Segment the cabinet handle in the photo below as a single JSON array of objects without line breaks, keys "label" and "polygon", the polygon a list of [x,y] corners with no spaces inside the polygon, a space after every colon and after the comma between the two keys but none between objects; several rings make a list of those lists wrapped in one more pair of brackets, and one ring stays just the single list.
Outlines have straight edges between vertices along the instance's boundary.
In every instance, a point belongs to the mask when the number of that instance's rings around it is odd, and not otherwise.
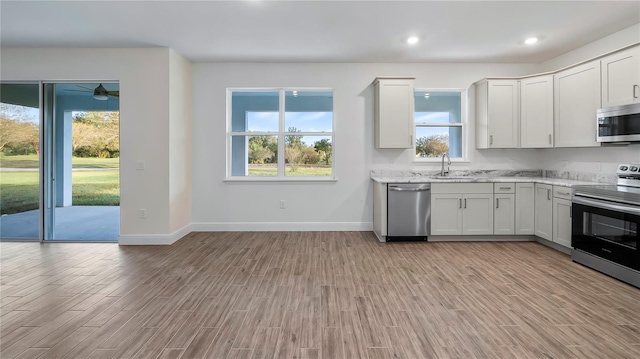
[{"label": "cabinet handle", "polygon": [[548,190],[548,200],[551,200],[551,190],[548,189],[547,192]]},{"label": "cabinet handle", "polygon": [[412,146],[413,146],[413,135],[410,135],[410,140],[409,145]]},{"label": "cabinet handle", "polygon": [[459,199],[459,207],[461,210],[462,206],[462,199]]},{"label": "cabinet handle", "polygon": [[466,210],[467,206],[467,200],[465,197],[464,202],[464,207]]},{"label": "cabinet handle", "polygon": [[566,195],[566,196],[570,195],[570,192],[558,192],[558,194],[562,195]]},{"label": "cabinet handle", "polygon": [[493,143],[493,136],[492,135],[488,136],[490,137],[490,145],[494,144]]},{"label": "cabinet handle", "polygon": [[550,133],[548,136],[549,144],[552,144],[552,136]]},{"label": "cabinet handle", "polygon": [[569,207],[569,213],[571,219],[572,217],[572,206]]},{"label": "cabinet handle", "polygon": [[509,190],[512,188],[510,187],[500,187],[500,190]]},{"label": "cabinet handle", "polygon": [[633,98],[636,99],[638,98],[637,91],[636,91],[640,86],[638,85],[634,85],[633,88]]},{"label": "cabinet handle", "polygon": [[500,199],[496,198],[496,209],[500,208],[499,207],[499,200]]}]

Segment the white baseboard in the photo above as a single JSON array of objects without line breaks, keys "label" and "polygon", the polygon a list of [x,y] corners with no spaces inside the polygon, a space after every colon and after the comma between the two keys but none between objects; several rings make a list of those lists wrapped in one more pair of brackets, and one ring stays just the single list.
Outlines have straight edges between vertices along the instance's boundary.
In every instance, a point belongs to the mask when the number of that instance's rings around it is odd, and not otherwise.
[{"label": "white baseboard", "polygon": [[373,224],[370,222],[202,222],[191,224],[191,231],[198,232],[205,232],[210,231],[214,232],[221,231],[373,231]]},{"label": "white baseboard", "polygon": [[170,245],[174,243],[191,232],[192,232],[191,223],[170,234],[146,235],[123,235],[119,236],[118,241],[118,245]]},{"label": "white baseboard", "polygon": [[428,236],[428,241],[435,242],[459,242],[463,241],[474,242],[512,242],[531,241],[535,241],[536,237],[532,235],[451,235],[453,236],[445,235],[440,235],[438,236]]}]

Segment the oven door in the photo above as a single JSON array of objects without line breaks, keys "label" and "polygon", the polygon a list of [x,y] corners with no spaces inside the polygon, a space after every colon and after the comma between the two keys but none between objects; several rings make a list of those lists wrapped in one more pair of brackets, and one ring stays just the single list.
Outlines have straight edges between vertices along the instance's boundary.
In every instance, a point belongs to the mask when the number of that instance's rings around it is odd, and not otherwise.
[{"label": "oven door", "polygon": [[595,199],[579,197],[574,197],[572,207],[572,247],[636,270],[640,270],[640,252],[638,248],[640,221],[640,206],[635,206]]}]

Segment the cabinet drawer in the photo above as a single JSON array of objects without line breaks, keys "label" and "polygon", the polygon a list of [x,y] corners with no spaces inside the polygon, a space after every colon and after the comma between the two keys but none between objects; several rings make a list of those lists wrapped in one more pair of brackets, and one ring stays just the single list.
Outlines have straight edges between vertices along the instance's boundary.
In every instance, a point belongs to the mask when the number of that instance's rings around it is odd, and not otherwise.
[{"label": "cabinet drawer", "polygon": [[515,193],[515,183],[494,183],[494,192],[497,193]]},{"label": "cabinet drawer", "polygon": [[431,192],[434,193],[441,193],[445,194],[450,193],[489,194],[493,194],[493,183],[432,183]]},{"label": "cabinet drawer", "polygon": [[558,186],[553,186],[553,197],[564,199],[571,200],[573,190],[572,189],[568,187]]}]

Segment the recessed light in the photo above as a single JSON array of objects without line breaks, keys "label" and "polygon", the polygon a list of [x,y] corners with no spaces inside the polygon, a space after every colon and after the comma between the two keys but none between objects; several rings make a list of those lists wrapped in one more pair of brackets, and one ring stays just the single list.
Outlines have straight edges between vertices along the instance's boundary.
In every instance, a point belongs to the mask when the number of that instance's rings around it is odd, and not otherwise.
[{"label": "recessed light", "polygon": [[538,38],[534,37],[530,37],[532,38],[527,38],[524,42],[525,44],[530,45],[534,44],[538,42]]},{"label": "recessed light", "polygon": [[425,93],[424,95],[425,99],[428,99],[430,97],[430,93]]},{"label": "recessed light", "polygon": [[411,45],[416,44],[419,40],[420,39],[416,36],[412,36],[407,39],[407,43]]},{"label": "recessed light", "polygon": [[292,95],[295,97],[299,96],[298,95],[298,91],[294,90],[293,92],[292,90]]}]

